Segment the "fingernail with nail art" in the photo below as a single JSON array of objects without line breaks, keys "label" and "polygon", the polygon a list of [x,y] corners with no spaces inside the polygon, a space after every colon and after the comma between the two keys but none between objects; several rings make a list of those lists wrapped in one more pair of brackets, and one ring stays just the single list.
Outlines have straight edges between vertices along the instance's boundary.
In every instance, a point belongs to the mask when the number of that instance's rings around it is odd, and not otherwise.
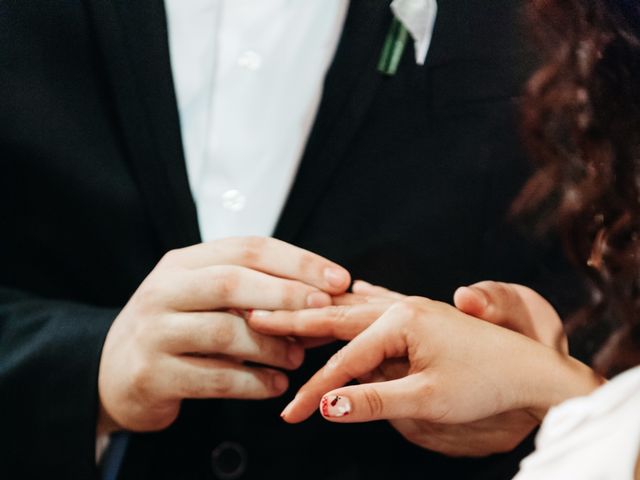
[{"label": "fingernail with nail art", "polygon": [[322,398],[320,405],[321,412],[324,417],[335,418],[343,417],[349,415],[352,409],[350,400],[346,397],[334,395],[329,395]]}]

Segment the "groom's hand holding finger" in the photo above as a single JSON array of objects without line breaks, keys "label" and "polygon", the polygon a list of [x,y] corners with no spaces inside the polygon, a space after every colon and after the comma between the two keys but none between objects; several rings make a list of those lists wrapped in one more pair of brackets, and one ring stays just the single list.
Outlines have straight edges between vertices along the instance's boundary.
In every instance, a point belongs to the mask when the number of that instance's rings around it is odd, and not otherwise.
[{"label": "groom's hand holding finger", "polygon": [[[301,364],[304,354],[300,346],[287,340],[255,332],[238,316],[228,313],[229,309],[300,309],[330,305],[332,295],[344,294],[350,282],[348,271],[319,256],[273,239],[250,238],[224,240],[173,251],[166,255],[137,290],[114,322],[107,336],[102,354],[99,375],[99,391],[101,411],[98,430],[107,431],[120,428],[139,431],[164,429],[176,419],[182,400],[186,398],[230,398],[259,399],[280,395],[287,389],[288,381],[285,375],[268,367],[294,369]],[[266,367],[244,366],[246,360]]]}]

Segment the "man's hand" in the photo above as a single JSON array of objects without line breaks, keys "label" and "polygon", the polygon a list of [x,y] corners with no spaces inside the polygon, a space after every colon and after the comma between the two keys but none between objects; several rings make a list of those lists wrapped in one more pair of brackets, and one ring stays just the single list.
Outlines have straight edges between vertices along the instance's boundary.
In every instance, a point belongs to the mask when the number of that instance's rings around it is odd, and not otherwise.
[{"label": "man's hand", "polygon": [[[410,441],[426,448],[450,455],[481,456],[511,450],[527,436],[539,422],[528,410],[523,409],[502,412],[467,422],[450,422],[434,421],[422,418],[396,418],[390,420],[391,424]],[[483,282],[473,286],[459,289],[455,295],[455,303],[460,310],[484,320],[527,335],[541,343],[566,354],[566,341],[560,319],[551,305],[535,292],[523,286],[491,282]],[[386,312],[393,303],[406,298],[400,294],[362,282],[356,282],[353,295],[344,296],[336,300],[342,305],[320,310],[309,310],[297,313],[279,312],[272,314],[259,312],[251,317],[250,324],[259,330],[273,334],[295,335],[303,337],[312,334],[319,337],[331,336],[345,340],[355,338]],[[358,376],[361,383],[374,383],[394,381],[406,377],[411,370],[409,359],[401,357],[384,360],[377,368]],[[293,418],[285,410],[285,420],[298,421]],[[346,421],[354,420],[352,416],[344,417]],[[370,402],[370,407],[374,409],[376,402]]]},{"label": "man's hand", "polygon": [[[144,281],[115,320],[107,336],[102,354],[99,375],[100,416],[98,429],[102,432],[116,430],[151,431],[166,428],[176,419],[182,400],[188,398],[219,398],[262,399],[281,395],[289,385],[286,375],[272,368],[295,369],[303,362],[304,348],[290,340],[257,333],[249,328],[242,317],[233,313],[244,309],[294,310],[330,305],[332,295],[343,294],[350,284],[349,273],[341,267],[314,254],[273,239],[261,238],[223,240],[169,252]],[[247,366],[244,361],[265,366]]]}]

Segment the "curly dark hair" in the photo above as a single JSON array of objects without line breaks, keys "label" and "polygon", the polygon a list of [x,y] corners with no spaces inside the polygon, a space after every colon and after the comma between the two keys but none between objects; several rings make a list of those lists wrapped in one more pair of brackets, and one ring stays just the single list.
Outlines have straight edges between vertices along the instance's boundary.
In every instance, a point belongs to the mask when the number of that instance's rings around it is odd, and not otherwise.
[{"label": "curly dark hair", "polygon": [[529,82],[523,105],[524,136],[539,168],[522,191],[513,208],[516,214],[537,217],[539,228],[545,231],[551,228],[558,231],[571,260],[585,270],[593,293],[590,318],[609,321],[608,337],[594,358],[594,364],[600,372],[611,375],[640,363],[640,0],[531,0],[530,8],[545,57],[543,65]]}]

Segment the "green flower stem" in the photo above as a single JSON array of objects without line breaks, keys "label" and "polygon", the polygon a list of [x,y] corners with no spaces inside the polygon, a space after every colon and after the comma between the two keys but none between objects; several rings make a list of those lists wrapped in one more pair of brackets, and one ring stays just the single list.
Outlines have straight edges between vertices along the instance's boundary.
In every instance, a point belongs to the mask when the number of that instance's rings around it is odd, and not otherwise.
[{"label": "green flower stem", "polygon": [[386,75],[392,76],[396,74],[406,46],[409,35],[408,31],[400,21],[395,16],[392,23],[386,38],[378,65],[378,70],[382,73]]}]

